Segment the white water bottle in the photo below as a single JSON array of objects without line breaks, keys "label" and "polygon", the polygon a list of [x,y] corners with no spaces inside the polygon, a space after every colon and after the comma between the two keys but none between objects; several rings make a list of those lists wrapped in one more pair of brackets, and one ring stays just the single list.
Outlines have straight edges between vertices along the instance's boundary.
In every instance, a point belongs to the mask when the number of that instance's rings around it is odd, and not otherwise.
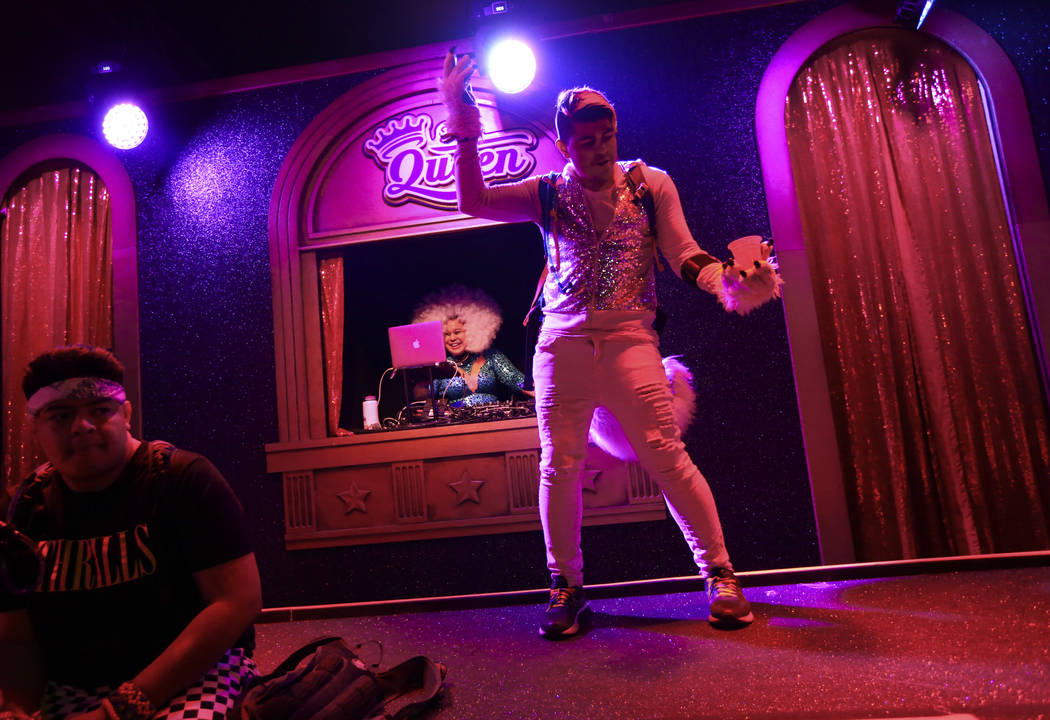
[{"label": "white water bottle", "polygon": [[365,396],[362,407],[363,411],[363,424],[365,429],[378,429],[380,426],[378,414],[378,405],[376,396]]}]

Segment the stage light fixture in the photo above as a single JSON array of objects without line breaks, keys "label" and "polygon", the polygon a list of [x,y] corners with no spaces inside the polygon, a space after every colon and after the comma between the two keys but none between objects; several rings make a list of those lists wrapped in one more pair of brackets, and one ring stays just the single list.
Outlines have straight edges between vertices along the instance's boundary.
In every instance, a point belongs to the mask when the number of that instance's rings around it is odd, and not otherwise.
[{"label": "stage light fixture", "polygon": [[531,48],[524,42],[516,38],[506,38],[498,41],[492,46],[487,55],[487,67],[489,76],[496,88],[504,93],[515,94],[523,91],[532,83],[536,73],[536,58]]},{"label": "stage light fixture", "polygon": [[514,8],[514,3],[509,0],[497,0],[493,2],[483,2],[474,4],[473,15],[477,18],[483,18],[505,14]]},{"label": "stage light fixture", "polygon": [[488,77],[497,91],[507,94],[520,93],[527,89],[535,78],[537,70],[537,58],[531,46],[533,37],[521,3],[510,0],[473,0],[472,13],[476,24],[473,47],[477,54],[480,74]]},{"label": "stage light fixture", "polygon": [[898,0],[894,22],[909,28],[917,30],[921,27],[927,16],[935,0]]},{"label": "stage light fixture", "polygon": [[117,149],[126,150],[140,146],[149,131],[149,123],[145,112],[136,99],[136,83],[124,69],[122,64],[111,61],[102,61],[92,67],[92,76],[89,87],[89,100],[95,120],[100,125],[102,134],[108,143]]},{"label": "stage light fixture", "polygon": [[104,137],[114,147],[124,150],[135,148],[143,142],[148,132],[148,119],[144,111],[135,104],[128,102],[122,102],[114,105],[108,109],[102,121],[102,129]]}]

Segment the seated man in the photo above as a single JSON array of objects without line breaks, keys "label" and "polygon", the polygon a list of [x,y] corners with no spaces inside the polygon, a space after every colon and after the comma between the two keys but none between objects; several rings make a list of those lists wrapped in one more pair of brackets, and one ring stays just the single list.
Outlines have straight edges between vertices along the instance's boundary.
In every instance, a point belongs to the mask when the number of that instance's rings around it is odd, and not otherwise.
[{"label": "seated man", "polygon": [[130,434],[131,405],[125,399],[122,364],[105,349],[80,346],[49,351],[30,362],[23,380],[33,436],[48,462],[28,478],[13,498],[0,504],[8,523],[34,542],[42,559],[42,577],[28,588],[0,582],[0,683],[7,706],[40,712],[46,720],[147,720],[151,718],[224,718],[243,685],[254,675],[252,623],[261,609],[261,592],[257,566],[246,537],[242,508],[224,479],[207,459],[160,442],[140,442]]}]

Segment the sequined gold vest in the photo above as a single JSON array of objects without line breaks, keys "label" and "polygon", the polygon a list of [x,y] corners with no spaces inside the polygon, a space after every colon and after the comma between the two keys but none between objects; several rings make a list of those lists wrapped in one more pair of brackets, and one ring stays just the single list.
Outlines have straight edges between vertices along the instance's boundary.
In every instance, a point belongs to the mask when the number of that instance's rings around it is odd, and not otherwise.
[{"label": "sequined gold vest", "polygon": [[[654,238],[646,211],[626,185],[617,186],[614,213],[608,226],[598,237],[592,224],[583,188],[577,179],[565,173],[556,185],[556,215],[545,239],[549,271],[543,289],[545,313],[578,313],[597,310],[620,310],[655,311],[656,303],[654,269]],[[622,162],[618,165],[626,173],[632,163]]]}]

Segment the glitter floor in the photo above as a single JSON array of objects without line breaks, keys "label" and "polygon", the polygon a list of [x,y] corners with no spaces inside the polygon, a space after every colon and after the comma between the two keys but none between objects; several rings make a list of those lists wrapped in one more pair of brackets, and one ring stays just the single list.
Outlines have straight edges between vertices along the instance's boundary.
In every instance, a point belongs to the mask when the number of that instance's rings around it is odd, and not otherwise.
[{"label": "glitter floor", "polygon": [[384,667],[418,653],[427,655],[449,667],[443,702],[427,716],[444,720],[492,718],[720,718],[889,718],[945,716],[986,720],[1050,717],[1050,566],[749,587],[744,591],[755,607],[756,621],[749,629],[719,632],[706,624],[706,603],[695,592],[595,599],[589,628],[573,639],[551,642],[537,636],[537,606],[521,605],[258,624],[257,660],[263,673],[274,668],[290,650],[322,634],[339,634],[354,642],[379,639],[385,648]]}]

